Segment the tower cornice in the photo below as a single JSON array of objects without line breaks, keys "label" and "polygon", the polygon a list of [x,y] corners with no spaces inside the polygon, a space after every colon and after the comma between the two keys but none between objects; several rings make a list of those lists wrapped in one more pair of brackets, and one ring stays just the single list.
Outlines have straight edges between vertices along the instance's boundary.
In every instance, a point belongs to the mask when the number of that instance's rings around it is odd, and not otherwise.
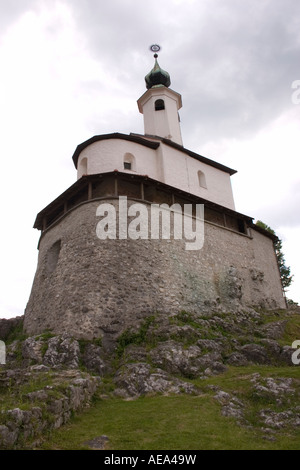
[{"label": "tower cornice", "polygon": [[143,106],[154,96],[158,96],[163,94],[175,100],[177,104],[177,109],[179,110],[182,106],[182,99],[181,95],[173,90],[162,85],[158,85],[153,87],[149,89],[139,98],[137,102],[139,111],[142,115],[143,113]]}]

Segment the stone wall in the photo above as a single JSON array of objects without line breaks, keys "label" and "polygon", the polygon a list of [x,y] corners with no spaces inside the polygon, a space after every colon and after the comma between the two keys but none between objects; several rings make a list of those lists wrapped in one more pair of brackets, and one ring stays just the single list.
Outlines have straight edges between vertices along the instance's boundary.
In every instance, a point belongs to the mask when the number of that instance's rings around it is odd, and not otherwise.
[{"label": "stone wall", "polygon": [[[22,448],[27,441],[37,439],[37,443],[42,435],[49,431],[60,427],[69,421],[73,413],[81,410],[89,404],[99,385],[99,378],[84,374],[76,370],[66,370],[51,374],[55,385],[46,387],[40,390],[28,393],[23,400],[28,402],[26,409],[16,408],[2,411],[0,429],[0,449],[15,449]],[[4,386],[7,383],[12,388],[12,382],[17,382],[19,378],[24,381],[24,370],[6,370],[0,376],[0,386]],[[25,377],[34,379],[34,376],[44,372],[46,375],[48,367],[42,366],[32,366],[30,371],[26,370]]]},{"label": "stone wall", "polygon": [[[285,308],[277,263],[271,239],[253,229],[251,237],[205,222],[205,237],[203,249],[196,251],[185,251],[185,240],[99,240],[96,235],[96,226],[99,220],[95,212],[101,201],[91,201],[76,208],[45,232],[40,241],[38,266],[24,320],[25,330],[32,335],[50,329],[58,334],[66,331],[72,336],[89,338],[117,335],[127,327],[136,325],[144,317],[156,311],[172,315],[182,310],[196,312],[221,308],[226,311],[249,306],[258,306],[270,308]],[[110,202],[118,206],[118,200],[111,199],[101,202]]]}]

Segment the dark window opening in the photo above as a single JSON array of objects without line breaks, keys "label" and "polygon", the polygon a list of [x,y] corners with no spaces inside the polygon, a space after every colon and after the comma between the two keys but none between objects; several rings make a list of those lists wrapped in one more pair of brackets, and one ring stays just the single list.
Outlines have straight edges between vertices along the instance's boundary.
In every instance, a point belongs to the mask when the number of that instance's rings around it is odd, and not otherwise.
[{"label": "dark window opening", "polygon": [[129,162],[124,162],[124,169],[129,170],[131,170],[131,163]]},{"label": "dark window opening", "polygon": [[237,220],[238,224],[238,229],[240,233],[246,234],[245,225],[244,221],[240,219]]},{"label": "dark window opening", "polygon": [[159,99],[155,101],[155,109],[156,111],[160,110],[164,110],[165,109],[165,105],[163,100],[161,99]]}]

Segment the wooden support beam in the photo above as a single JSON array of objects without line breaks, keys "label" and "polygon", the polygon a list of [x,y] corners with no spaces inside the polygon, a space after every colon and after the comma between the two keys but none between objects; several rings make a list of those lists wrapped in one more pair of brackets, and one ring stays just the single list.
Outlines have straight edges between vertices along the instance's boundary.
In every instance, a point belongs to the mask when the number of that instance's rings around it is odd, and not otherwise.
[{"label": "wooden support beam", "polygon": [[90,180],[88,183],[88,200],[91,200],[92,198],[92,183]]},{"label": "wooden support beam", "polygon": [[142,181],[140,185],[141,191],[141,199],[144,200],[145,199],[144,194],[144,185]]}]

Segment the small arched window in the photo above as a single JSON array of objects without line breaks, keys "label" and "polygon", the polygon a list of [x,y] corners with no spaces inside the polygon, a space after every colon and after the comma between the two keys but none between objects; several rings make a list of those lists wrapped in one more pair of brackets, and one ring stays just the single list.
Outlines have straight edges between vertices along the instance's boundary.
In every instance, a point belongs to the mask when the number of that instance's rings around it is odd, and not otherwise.
[{"label": "small arched window", "polygon": [[159,99],[155,101],[155,111],[163,110],[165,109],[165,105],[164,100],[160,99]]},{"label": "small arched window", "polygon": [[199,169],[198,174],[198,178],[199,186],[202,188],[207,189],[206,179],[205,174],[201,171]]},{"label": "small arched window", "polygon": [[124,156],[124,163],[123,161],[124,169],[127,170],[136,171],[135,164],[135,156],[130,153],[126,153]]}]

